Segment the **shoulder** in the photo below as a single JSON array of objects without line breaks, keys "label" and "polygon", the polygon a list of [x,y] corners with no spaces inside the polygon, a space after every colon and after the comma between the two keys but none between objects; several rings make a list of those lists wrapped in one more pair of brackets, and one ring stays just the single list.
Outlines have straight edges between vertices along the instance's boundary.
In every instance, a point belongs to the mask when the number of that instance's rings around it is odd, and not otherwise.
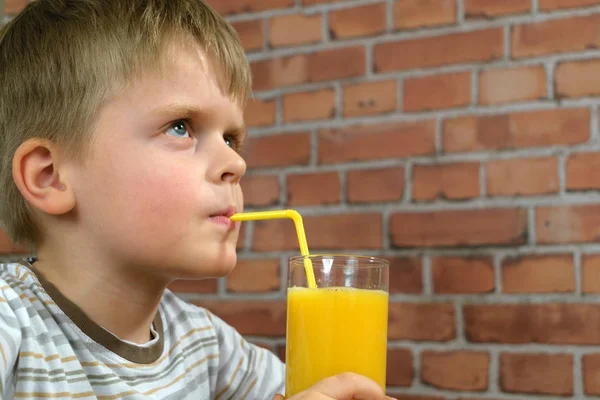
[{"label": "shoulder", "polygon": [[14,290],[22,290],[25,288],[31,288],[31,285],[36,281],[35,276],[31,270],[27,266],[20,263],[0,263],[0,282],[2,282],[1,288],[4,290],[10,288]]},{"label": "shoulder", "polygon": [[20,345],[23,331],[31,332],[32,327],[37,326],[39,322],[36,317],[38,316],[42,301],[37,296],[36,284],[37,280],[32,272],[28,268],[21,264],[15,263],[5,263],[0,265],[0,340],[0,348],[16,357],[16,352]]},{"label": "shoulder", "polygon": [[0,265],[0,303],[4,303],[5,307],[17,308],[30,306],[36,300],[38,291],[41,287],[38,280],[30,269],[23,265],[18,263],[4,263]]},{"label": "shoulder", "polygon": [[44,290],[39,281],[31,269],[24,264],[18,263],[5,263],[0,265],[0,319],[13,328],[26,329],[35,328],[35,331],[44,330],[45,320],[43,316],[47,314],[47,307],[53,304],[52,300]]}]

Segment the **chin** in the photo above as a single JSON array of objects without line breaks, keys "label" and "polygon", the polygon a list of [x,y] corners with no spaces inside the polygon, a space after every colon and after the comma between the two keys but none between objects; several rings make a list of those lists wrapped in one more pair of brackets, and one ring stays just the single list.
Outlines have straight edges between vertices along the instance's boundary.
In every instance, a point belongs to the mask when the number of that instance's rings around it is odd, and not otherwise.
[{"label": "chin", "polygon": [[206,276],[212,278],[220,278],[228,276],[232,272],[236,265],[236,258],[232,261],[221,260],[221,262],[213,264],[211,267],[203,267],[202,273]]},{"label": "chin", "polygon": [[179,264],[178,272],[176,270],[177,279],[193,279],[216,278],[225,277],[231,273],[235,267],[237,262],[237,256],[234,251],[233,254],[210,255],[204,254],[200,256],[191,258]]}]

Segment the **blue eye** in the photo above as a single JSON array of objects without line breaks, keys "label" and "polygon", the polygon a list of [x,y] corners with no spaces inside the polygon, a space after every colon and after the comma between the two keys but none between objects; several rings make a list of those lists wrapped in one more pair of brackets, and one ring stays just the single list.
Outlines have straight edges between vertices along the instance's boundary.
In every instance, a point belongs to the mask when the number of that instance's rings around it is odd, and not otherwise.
[{"label": "blue eye", "polygon": [[165,133],[170,136],[172,136],[182,138],[187,138],[191,137],[186,125],[185,121],[176,121],[167,129]]},{"label": "blue eye", "polygon": [[225,143],[230,147],[233,148],[233,141],[230,137],[226,136],[224,138]]}]

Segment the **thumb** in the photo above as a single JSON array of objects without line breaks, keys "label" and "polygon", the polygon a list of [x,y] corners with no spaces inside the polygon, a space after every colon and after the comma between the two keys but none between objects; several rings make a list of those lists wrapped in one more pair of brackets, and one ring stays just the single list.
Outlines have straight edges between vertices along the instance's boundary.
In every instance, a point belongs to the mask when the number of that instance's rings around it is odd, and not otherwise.
[{"label": "thumb", "polygon": [[285,400],[285,397],[283,396],[284,395],[278,394],[274,396],[272,400]]},{"label": "thumb", "polygon": [[379,385],[374,381],[365,377],[352,373],[346,373],[328,378],[318,383],[309,390],[328,396],[333,399],[340,400],[384,400],[389,398],[384,393]]}]

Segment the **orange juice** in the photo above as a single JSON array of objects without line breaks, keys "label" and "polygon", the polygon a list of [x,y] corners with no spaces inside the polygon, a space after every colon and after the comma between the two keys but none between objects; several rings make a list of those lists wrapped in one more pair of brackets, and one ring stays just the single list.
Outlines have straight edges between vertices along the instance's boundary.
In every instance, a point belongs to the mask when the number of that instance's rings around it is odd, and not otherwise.
[{"label": "orange juice", "polygon": [[312,386],[322,379],[345,372],[353,372],[372,378],[385,390],[388,310],[388,295],[385,291],[348,288],[320,288],[316,289],[293,287],[288,290],[286,364],[287,368],[286,387],[286,396],[292,396]]}]

